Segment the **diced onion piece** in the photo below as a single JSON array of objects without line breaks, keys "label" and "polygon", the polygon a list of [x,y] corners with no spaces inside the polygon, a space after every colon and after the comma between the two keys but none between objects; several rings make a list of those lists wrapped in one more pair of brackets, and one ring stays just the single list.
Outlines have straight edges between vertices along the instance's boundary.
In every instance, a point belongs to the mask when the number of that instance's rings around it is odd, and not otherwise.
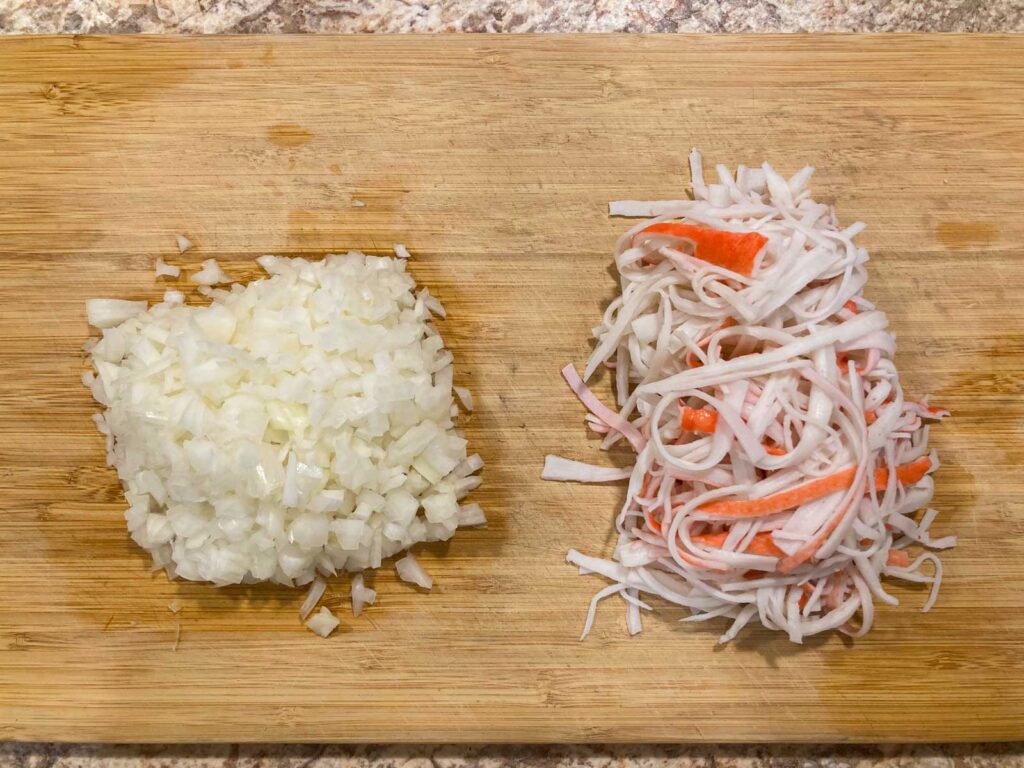
[{"label": "diced onion piece", "polygon": [[377,593],[375,590],[365,587],[363,573],[358,573],[352,578],[351,592],[351,596],[353,615],[359,617],[365,605],[371,605],[376,601]]},{"label": "diced onion piece", "polygon": [[193,247],[193,243],[186,237],[184,235],[178,234],[176,237],[176,241],[179,253],[183,253]]},{"label": "diced onion piece", "polygon": [[365,202],[353,198],[351,205],[356,208],[362,208],[366,206]]},{"label": "diced onion piece", "polygon": [[422,288],[417,296],[422,299],[427,309],[433,314],[444,319],[447,315],[446,311],[438,299],[432,296],[427,288]]},{"label": "diced onion piece", "polygon": [[340,620],[337,619],[329,609],[325,607],[321,607],[319,612],[306,622],[306,627],[321,637],[326,638],[340,625]]},{"label": "diced onion piece", "polygon": [[468,527],[486,525],[487,521],[483,510],[478,503],[472,503],[460,506],[457,518],[459,527]]},{"label": "diced onion piece", "polygon": [[407,259],[411,258],[411,255],[405,245],[401,244],[395,244],[393,248],[395,255],[400,258]]},{"label": "diced onion piece", "polygon": [[310,614],[322,597],[326,589],[326,582],[321,577],[316,577],[311,584],[304,601],[299,610],[299,615],[300,621],[304,621],[309,614]]},{"label": "diced onion piece", "polygon": [[428,590],[432,588],[433,580],[426,572],[411,553],[396,562],[395,566],[399,577],[403,580],[414,584]]},{"label": "diced onion piece", "polygon": [[473,398],[469,389],[459,386],[455,386],[453,389],[456,395],[462,404],[466,411],[471,412],[473,411]]},{"label": "diced onion piece", "polygon": [[210,286],[219,284],[232,282],[232,280],[222,269],[216,260],[212,258],[202,261],[202,269],[190,277],[192,281],[201,285]]},{"label": "diced onion piece", "polygon": [[173,613],[178,613],[181,609],[181,603],[177,600],[172,600],[168,605],[168,610]]},{"label": "diced onion piece", "polygon": [[145,301],[133,301],[114,299],[91,299],[86,301],[86,310],[88,323],[94,327],[101,329],[114,328],[129,319],[146,311],[147,305]]},{"label": "diced onion piece", "polygon": [[177,277],[181,274],[181,268],[177,266],[168,264],[158,257],[155,266],[155,274],[157,278],[162,276]]},{"label": "diced onion piece", "polygon": [[465,459],[465,475],[471,474],[480,470],[483,466],[483,461],[479,454],[474,454]]}]

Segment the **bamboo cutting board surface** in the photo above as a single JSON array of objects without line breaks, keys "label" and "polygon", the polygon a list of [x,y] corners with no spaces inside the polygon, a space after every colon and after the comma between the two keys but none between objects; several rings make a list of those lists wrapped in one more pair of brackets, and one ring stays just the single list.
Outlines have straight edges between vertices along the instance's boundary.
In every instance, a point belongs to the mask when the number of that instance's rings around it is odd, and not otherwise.
[{"label": "bamboo cutting board surface", "polygon": [[[1024,38],[954,37],[781,37],[25,38],[0,41],[0,737],[9,739],[375,741],[988,740],[1024,737],[1024,520],[1021,430],[1024,423],[1024,216]],[[621,604],[603,604],[592,637],[577,642],[587,602],[602,581],[578,576],[562,559],[568,546],[607,556],[622,488],[543,483],[537,478],[545,452],[604,461],[557,370],[588,355],[588,332],[616,288],[608,268],[614,239],[627,223],[606,217],[607,200],[680,196],[691,145],[713,163],[772,163],[787,174],[813,163],[817,197],[836,204],[842,221],[865,220],[872,258],[868,294],[891,314],[906,388],[951,408],[954,418],[932,432],[944,464],[937,477],[938,532],[959,535],[936,610],[921,615],[922,590],[895,588],[901,607],[881,607],[871,636],[852,642],[828,635],[794,647],[781,635],[754,631],[728,647],[715,647],[724,624],[680,625],[671,611],[647,618],[642,636],[627,638]],[[489,512],[490,527],[460,532],[449,544],[419,550],[437,585],[428,595],[397,581],[387,566],[373,579],[380,601],[357,620],[347,611],[347,578],[331,581],[327,602],[344,621],[336,635],[321,641],[296,621],[302,592],[267,586],[220,589],[156,577],[124,531],[122,494],[89,418],[94,406],[80,382],[87,297],[158,298],[152,270],[156,256],[187,266],[213,256],[238,277],[256,276],[253,258],[264,253],[316,255],[358,247],[382,254],[398,241],[414,251],[411,272],[449,308],[442,330],[478,403],[467,436],[486,461],[484,485],[474,496]],[[177,232],[198,244],[182,258],[174,247]]]}]

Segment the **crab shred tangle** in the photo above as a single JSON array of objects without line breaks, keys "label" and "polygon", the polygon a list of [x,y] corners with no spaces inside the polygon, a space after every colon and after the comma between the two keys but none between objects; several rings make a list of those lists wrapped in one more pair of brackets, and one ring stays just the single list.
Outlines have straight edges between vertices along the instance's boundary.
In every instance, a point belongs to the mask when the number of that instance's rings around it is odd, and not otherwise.
[{"label": "crab shred tangle", "polygon": [[[807,185],[814,170],[808,166],[787,179],[766,163],[759,168],[716,168],[717,182],[705,179],[700,153],[690,155],[694,200],[611,202],[611,215],[654,217],[631,228],[618,241],[614,256],[623,289],[595,329],[596,347],[581,378],[571,364],[562,371],[570,387],[586,407],[588,428],[603,436],[606,449],[624,440],[637,456],[628,472],[548,456],[542,478],[594,483],[628,477],[626,500],[615,521],[619,539],[610,560],[569,550],[568,563],[613,582],[595,595],[584,625],[584,637],[594,622],[597,602],[616,593],[626,602],[628,632],[640,632],[641,592],[690,610],[689,621],[730,619],[720,642],[727,642],[752,623],[783,632],[794,642],[829,629],[860,637],[872,628],[875,602],[898,603],[883,585],[890,578],[932,585],[923,611],[934,605],[942,575],[941,560],[931,551],[955,546],[955,536],[933,537],[930,530],[938,512],[929,508],[939,458],[927,448],[929,424],[949,415],[948,411],[905,397],[894,362],[895,341],[886,316],[861,295],[867,279],[868,252],[853,241],[864,225],[840,226],[831,207],[814,200]],[[617,399],[615,407],[604,404],[585,383],[602,366],[613,370]]]}]

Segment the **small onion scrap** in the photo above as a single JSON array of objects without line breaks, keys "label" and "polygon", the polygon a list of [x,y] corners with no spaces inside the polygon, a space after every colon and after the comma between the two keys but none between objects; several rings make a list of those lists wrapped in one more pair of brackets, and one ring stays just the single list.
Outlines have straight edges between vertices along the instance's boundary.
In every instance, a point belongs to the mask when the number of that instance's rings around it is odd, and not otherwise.
[{"label": "small onion scrap", "polygon": [[212,258],[202,261],[202,269],[190,277],[192,281],[201,285],[210,286],[232,282],[232,279],[223,270],[215,259]]},{"label": "small onion scrap", "polygon": [[377,595],[377,591],[365,586],[364,577],[361,572],[352,577],[351,588],[351,598],[353,615],[358,617],[366,605],[371,605],[375,602]]},{"label": "small onion scrap", "polygon": [[[928,551],[913,555],[908,548],[944,549],[955,545],[955,537],[932,538],[929,531],[937,513],[928,508],[939,458],[928,449],[929,423],[949,415],[947,411],[905,398],[893,359],[896,344],[885,315],[861,294],[867,280],[867,252],[853,241],[864,225],[839,226],[833,209],[812,199],[807,184],[814,169],[805,168],[786,180],[766,163],[760,168],[717,168],[718,183],[705,183],[700,154],[691,153],[694,200],[612,202],[611,215],[653,217],[627,230],[614,250],[622,288],[594,332],[598,344],[581,378],[570,364],[562,374],[589,411],[587,424],[604,438],[605,449],[623,440],[636,451],[625,502],[615,522],[619,537],[611,560],[569,551],[568,562],[613,582],[595,595],[582,632],[590,632],[599,600],[616,593],[625,601],[629,634],[641,632],[642,592],[690,610],[684,621],[733,620],[720,642],[731,640],[751,621],[786,633],[793,642],[830,629],[861,637],[872,628],[875,601],[898,603],[882,584],[885,577],[932,584],[925,611],[934,605],[942,574],[940,558]],[[548,456],[542,478],[598,483],[616,479],[619,470]],[[618,410],[605,406],[585,384],[602,365],[613,374]]]},{"label": "small onion scrap", "polygon": [[318,575],[313,581],[302,604],[299,609],[299,617],[300,621],[304,621],[320,601],[326,590],[326,581]]},{"label": "small onion scrap", "polygon": [[193,247],[193,243],[190,239],[179,233],[176,237],[176,242],[179,252],[180,253],[184,253]]},{"label": "small onion scrap", "polygon": [[306,622],[306,627],[322,638],[328,637],[340,624],[340,621],[327,607],[321,607],[320,611]]},{"label": "small onion scrap", "polygon": [[155,265],[155,276],[158,278],[163,276],[172,277],[176,277],[180,276],[181,268],[177,266],[168,264],[161,258],[158,258]]},{"label": "small onion scrap", "polygon": [[398,574],[401,579],[428,590],[433,587],[433,580],[411,553],[396,562],[395,566]]}]

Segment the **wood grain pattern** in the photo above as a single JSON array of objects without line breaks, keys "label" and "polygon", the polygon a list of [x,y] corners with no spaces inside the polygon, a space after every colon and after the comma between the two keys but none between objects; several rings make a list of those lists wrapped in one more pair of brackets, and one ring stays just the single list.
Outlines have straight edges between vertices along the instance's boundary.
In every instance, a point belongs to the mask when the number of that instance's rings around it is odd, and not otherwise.
[{"label": "wood grain pattern", "polygon": [[[9,739],[375,741],[992,740],[1024,737],[1024,521],[1021,430],[1024,423],[1024,216],[1024,39],[1008,37],[600,37],[544,38],[33,38],[0,40],[0,737]],[[904,605],[881,609],[871,636],[851,644],[830,636],[794,648],[783,636],[754,632],[730,647],[714,647],[721,628],[678,625],[670,612],[648,620],[642,637],[627,639],[619,605],[602,606],[594,636],[577,643],[584,608],[599,580],[579,578],[562,560],[567,547],[610,553],[612,516],[623,490],[542,483],[537,476],[546,451],[590,460],[600,456],[557,369],[587,354],[588,331],[615,290],[608,271],[612,242],[625,225],[604,215],[610,199],[676,197],[687,181],[685,154],[696,144],[712,162],[819,166],[814,188],[847,221],[864,219],[873,260],[868,294],[891,313],[908,392],[931,391],[956,417],[933,434],[945,463],[938,475],[939,532],[959,534],[937,609],[923,616],[920,590],[896,590]],[[151,266],[159,254],[176,264],[216,257],[234,274],[251,277],[259,254],[315,254],[358,247],[381,253],[398,241],[415,253],[411,270],[450,310],[443,332],[479,405],[467,435],[486,460],[485,484],[475,496],[489,512],[492,525],[423,552],[436,589],[420,595],[385,569],[374,578],[381,600],[357,621],[345,611],[346,581],[331,584],[328,604],[342,609],[344,626],[323,642],[297,624],[299,594],[272,587],[219,589],[149,577],[146,559],[125,536],[119,488],[89,418],[93,405],[79,381],[86,297],[156,298]],[[181,231],[198,247],[179,258],[173,239]]]}]

